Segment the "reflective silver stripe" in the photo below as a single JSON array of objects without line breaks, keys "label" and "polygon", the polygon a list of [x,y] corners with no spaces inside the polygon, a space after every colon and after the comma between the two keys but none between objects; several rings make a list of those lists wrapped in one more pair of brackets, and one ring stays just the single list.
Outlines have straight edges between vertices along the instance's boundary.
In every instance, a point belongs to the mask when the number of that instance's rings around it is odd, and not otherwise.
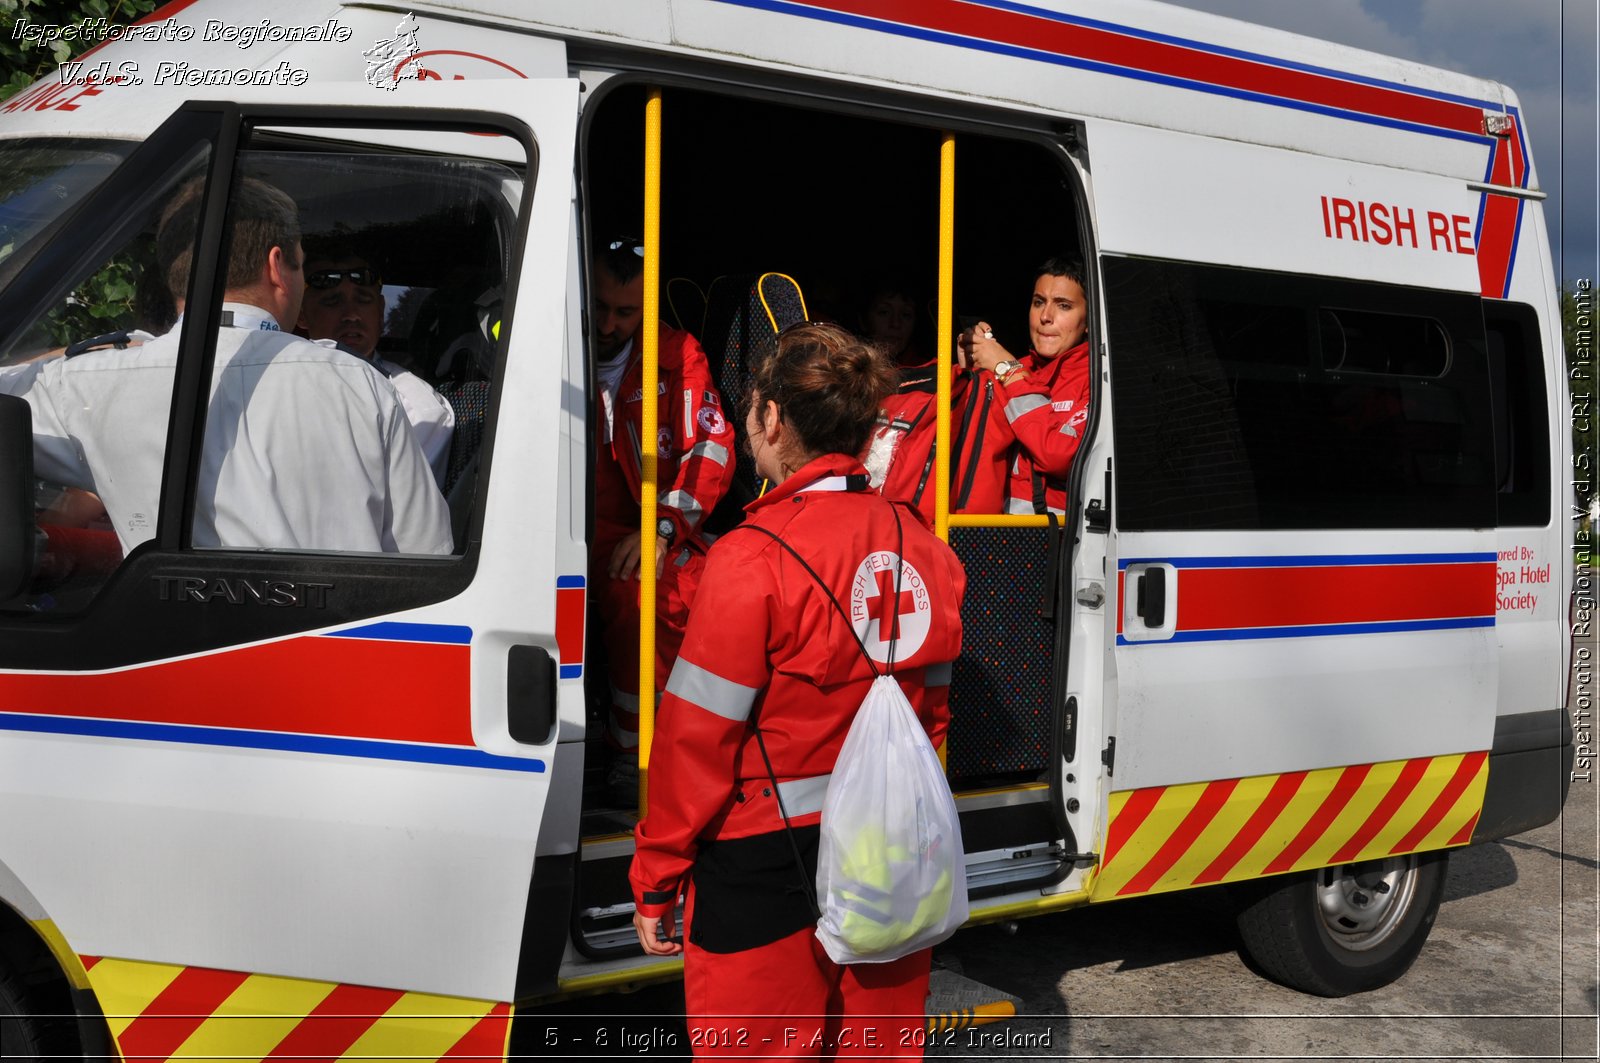
[{"label": "reflective silver stripe", "polygon": [[1009,498],[1007,502],[1006,514],[1033,514],[1034,510],[1031,500],[1013,498]]},{"label": "reflective silver stripe", "polygon": [[686,523],[692,526],[697,524],[703,512],[701,505],[693,496],[682,490],[675,490],[666,494],[661,500],[661,504],[678,510],[683,516]]},{"label": "reflective silver stripe", "polygon": [[947,686],[951,683],[953,662],[944,662],[928,666],[925,670],[924,682],[926,686]]},{"label": "reflective silver stripe", "polygon": [[725,467],[728,459],[728,453],[726,448],[720,444],[710,441],[705,441],[695,445],[689,452],[689,457],[703,457],[720,466]]},{"label": "reflective silver stripe", "polygon": [[675,663],[666,687],[667,691],[708,711],[732,721],[742,722],[747,719],[760,688],[750,687],[730,681],[681,657]]},{"label": "reflective silver stripe", "polygon": [[819,479],[800,489],[798,493],[817,491],[831,491],[838,492],[848,490],[849,484],[848,478],[843,474]]},{"label": "reflective silver stripe", "polygon": [[1027,413],[1050,404],[1048,397],[1036,394],[1020,395],[1006,403],[1005,412],[1009,422],[1015,422],[1018,418]]},{"label": "reflective silver stripe", "polygon": [[637,694],[627,693],[612,685],[610,689],[612,704],[637,714],[639,707],[639,699]]},{"label": "reflective silver stripe", "polygon": [[1078,434],[1073,426],[1064,424],[1060,429],[1061,434],[1063,434],[1073,438],[1077,438]]},{"label": "reflective silver stripe", "polygon": [[821,812],[831,776],[830,774],[782,782],[777,785],[785,813],[792,818]]}]

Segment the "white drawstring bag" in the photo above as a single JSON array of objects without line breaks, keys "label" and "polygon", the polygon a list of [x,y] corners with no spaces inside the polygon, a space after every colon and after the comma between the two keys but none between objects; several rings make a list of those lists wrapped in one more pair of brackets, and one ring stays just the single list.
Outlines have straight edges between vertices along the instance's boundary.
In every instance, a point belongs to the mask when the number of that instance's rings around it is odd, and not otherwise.
[{"label": "white drawstring bag", "polygon": [[841,963],[886,963],[943,941],[967,921],[968,907],[962,842],[955,803],[936,753],[897,681],[888,674],[875,678],[851,725],[829,783],[822,812],[816,886],[820,914],[816,934],[832,960]]}]

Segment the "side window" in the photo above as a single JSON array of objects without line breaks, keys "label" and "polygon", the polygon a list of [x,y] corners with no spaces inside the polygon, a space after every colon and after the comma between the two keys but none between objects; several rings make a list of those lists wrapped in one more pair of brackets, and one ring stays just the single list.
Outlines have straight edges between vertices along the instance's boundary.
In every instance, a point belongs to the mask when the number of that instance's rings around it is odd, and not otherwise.
[{"label": "side window", "polygon": [[[531,160],[515,136],[427,128],[339,130],[275,127],[249,130],[226,168],[209,157],[206,141],[144,183],[135,209],[114,211],[109,232],[48,245],[61,282],[28,303],[31,318],[0,337],[0,390],[27,399],[33,423],[37,522],[35,577],[23,594],[0,605],[14,615],[69,615],[84,609],[140,546],[158,538],[162,547],[428,556],[463,552],[485,455],[481,451],[504,332],[505,297]],[[43,192],[29,186],[0,201],[0,218],[33,216]],[[129,176],[120,170],[106,183],[106,196],[128,196]],[[96,182],[104,176],[104,150],[83,153]],[[263,593],[264,582],[226,585],[227,595]],[[17,281],[6,294],[22,300],[38,277]],[[150,168],[150,152],[140,152],[128,164]],[[39,178],[60,183],[59,166]]]},{"label": "side window", "polygon": [[1527,304],[1485,303],[1485,318],[1494,425],[1499,525],[1506,526],[1542,526],[1549,520],[1549,431],[1545,374],[1536,312]]},{"label": "side window", "polygon": [[1489,526],[1493,522],[1494,444],[1489,417],[1488,372],[1478,300],[1469,296],[1356,282],[1108,256],[1105,273],[1118,458],[1119,525],[1126,529],[1271,529]]},{"label": "side window", "polygon": [[[81,609],[133,548],[154,536],[174,380],[175,356],[152,355],[144,345],[172,329],[176,314],[166,275],[158,263],[157,243],[163,214],[179,186],[204,179],[209,151],[199,145],[173,165],[126,216],[117,220],[103,251],[42,303],[43,310],[33,320],[0,341],[0,391],[25,398],[30,407],[34,437],[36,573],[27,593],[4,604],[4,609],[57,614]],[[168,251],[175,257],[192,257],[195,233],[169,239]],[[83,156],[95,181],[103,177],[104,151]],[[40,179],[61,188],[74,184],[71,174],[52,169]],[[7,210],[41,193],[33,186],[18,189],[5,205]]]},{"label": "side window", "polygon": [[[300,147],[294,128],[258,132],[240,158],[229,207],[230,251],[193,514],[193,546],[423,554],[460,552],[477,477],[518,210],[526,162],[518,143],[502,136],[491,141],[500,161],[371,147]],[[298,261],[259,262],[259,248],[273,244],[274,200],[298,220]],[[462,134],[417,132],[407,139],[481,151],[485,140]]]}]

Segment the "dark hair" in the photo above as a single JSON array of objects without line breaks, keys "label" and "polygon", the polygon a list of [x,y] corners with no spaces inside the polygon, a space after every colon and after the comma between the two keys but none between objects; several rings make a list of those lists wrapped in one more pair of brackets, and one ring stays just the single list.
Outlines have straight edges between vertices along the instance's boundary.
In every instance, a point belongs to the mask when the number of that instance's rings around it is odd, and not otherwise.
[{"label": "dark hair", "polygon": [[784,420],[796,433],[804,449],[811,454],[836,453],[858,456],[864,448],[875,423],[880,403],[896,387],[896,373],[881,351],[834,324],[804,323],[785,329],[777,339],[777,348],[754,369],[751,401],[759,406],[769,399],[776,403]]},{"label": "dark hair", "polygon": [[598,263],[613,279],[622,284],[627,284],[642,273],[644,262],[642,255],[635,249],[643,247],[643,239],[630,236],[615,236],[600,243],[597,258]]},{"label": "dark hair", "polygon": [[1040,264],[1033,273],[1035,283],[1041,276],[1063,276],[1072,280],[1087,292],[1086,272],[1083,260],[1075,256],[1061,255],[1053,255]]},{"label": "dark hair", "polygon": [[[283,191],[258,179],[245,177],[227,207],[229,251],[225,287],[233,290],[251,285],[260,277],[273,247],[281,249],[290,268],[297,268],[296,250],[301,234],[296,204]],[[197,176],[184,184],[162,212],[157,235],[157,258],[175,301],[186,298],[205,180]]]}]

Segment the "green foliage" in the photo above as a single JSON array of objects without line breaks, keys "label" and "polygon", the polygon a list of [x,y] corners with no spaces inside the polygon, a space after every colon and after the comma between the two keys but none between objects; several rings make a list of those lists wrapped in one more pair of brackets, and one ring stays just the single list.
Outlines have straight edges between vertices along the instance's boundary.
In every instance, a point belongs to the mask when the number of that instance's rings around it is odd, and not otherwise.
[{"label": "green foliage", "polygon": [[130,24],[148,15],[158,7],[161,0],[0,0],[0,100],[9,97],[99,43],[95,40],[53,41],[48,44],[12,39],[13,27],[22,20],[41,25],[68,25],[101,17],[113,24]]}]

